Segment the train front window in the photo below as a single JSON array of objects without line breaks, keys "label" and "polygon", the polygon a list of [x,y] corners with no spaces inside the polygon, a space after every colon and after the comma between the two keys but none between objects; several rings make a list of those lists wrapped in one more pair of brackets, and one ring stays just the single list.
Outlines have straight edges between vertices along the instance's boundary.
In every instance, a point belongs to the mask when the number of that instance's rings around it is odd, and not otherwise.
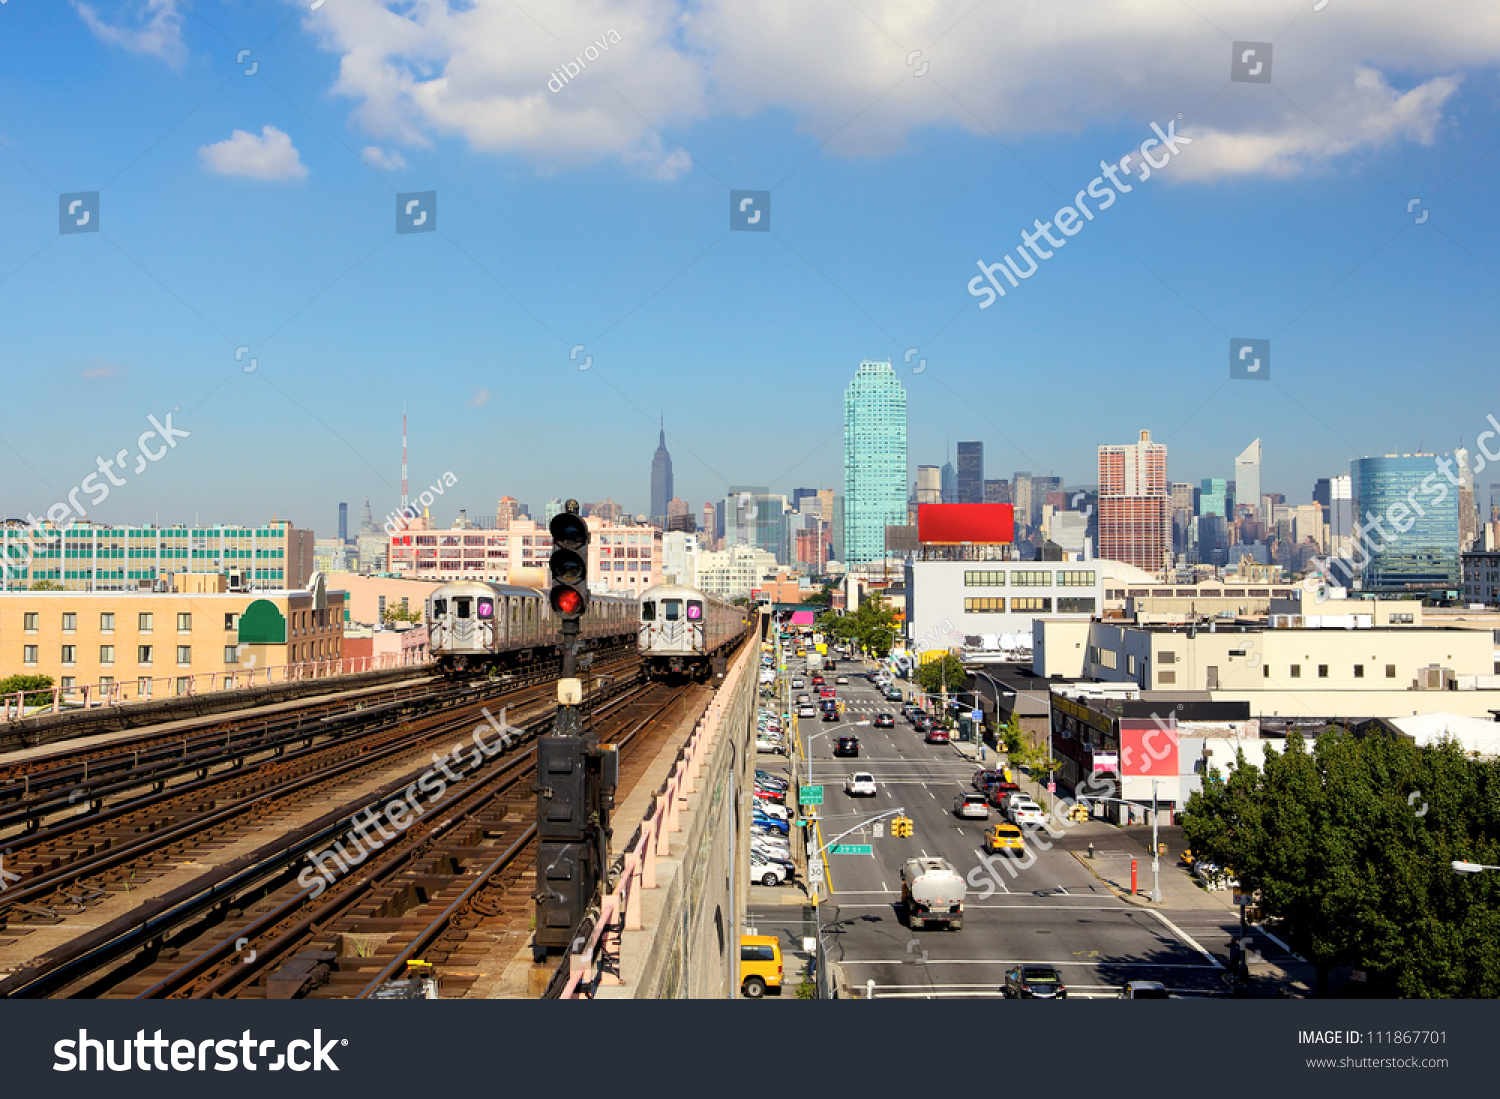
[{"label": "train front window", "polygon": [[432,605],[433,618],[442,618],[446,616],[447,612],[447,603],[446,599],[434,599]]},{"label": "train front window", "polygon": [[682,608],[682,601],[674,599],[662,600],[663,616],[666,621],[676,621],[680,619]]},{"label": "train front window", "polygon": [[456,618],[467,619],[471,617],[471,600],[468,598],[459,598],[454,600]]},{"label": "train front window", "polygon": [[646,601],[641,604],[640,610],[642,622],[648,622],[654,621],[656,616],[656,607],[654,602]]},{"label": "train front window", "polygon": [[494,617],[495,611],[495,605],[493,600],[482,598],[478,601],[478,617],[482,619],[490,619]]},{"label": "train front window", "polygon": [[699,601],[693,600],[689,600],[687,604],[687,618],[691,621],[696,621],[701,619],[703,614],[703,604]]}]

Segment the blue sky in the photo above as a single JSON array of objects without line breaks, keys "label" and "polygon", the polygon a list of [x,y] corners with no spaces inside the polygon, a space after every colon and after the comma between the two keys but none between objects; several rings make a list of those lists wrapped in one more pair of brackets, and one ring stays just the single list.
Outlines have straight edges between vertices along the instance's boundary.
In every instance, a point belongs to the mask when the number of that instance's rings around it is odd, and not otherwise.
[{"label": "blue sky", "polygon": [[[1117,5],[1085,3],[1067,25],[1044,18],[1045,5],[937,4],[918,18],[893,2],[805,13],[798,5],[607,3],[543,5],[327,0],[317,11],[277,0],[130,0],[112,5],[7,0],[0,20],[0,346],[11,406],[0,449],[0,511],[40,513],[168,410],[191,435],[92,512],[101,521],[251,522],[275,514],[331,534],[339,500],[383,514],[397,505],[401,408],[409,410],[412,490],[454,473],[437,517],[489,513],[502,493],[539,507],[558,494],[646,509],[657,414],[665,411],[679,494],[698,508],[732,483],[842,486],[841,395],[861,358],[893,359],[909,391],[911,464],[942,461],[947,443],[982,438],[989,477],[1022,469],[1090,483],[1097,444],[1132,441],[1143,427],[1168,444],[1171,478],[1233,477],[1233,457],[1256,435],[1265,441],[1264,487],[1298,501],[1355,455],[1459,446],[1485,428],[1497,342],[1497,18],[1477,2],[1435,17],[1413,4],[1164,4],[1145,21]],[[996,305],[982,310],[965,285],[1097,175],[1176,116],[1193,145],[1105,212]],[[1231,40],[1275,41],[1274,85],[1228,81]],[[1272,339],[1272,383],[1228,380],[1230,337]],[[729,232],[729,189],[772,189],[771,233]],[[58,193],[102,191],[101,232],[58,236]],[[438,233],[394,234],[397,192],[437,190]],[[549,72],[615,28],[620,41],[559,92],[546,90]],[[932,69],[920,78],[904,59],[916,42]],[[568,354],[579,343],[594,365],[580,372]]]}]

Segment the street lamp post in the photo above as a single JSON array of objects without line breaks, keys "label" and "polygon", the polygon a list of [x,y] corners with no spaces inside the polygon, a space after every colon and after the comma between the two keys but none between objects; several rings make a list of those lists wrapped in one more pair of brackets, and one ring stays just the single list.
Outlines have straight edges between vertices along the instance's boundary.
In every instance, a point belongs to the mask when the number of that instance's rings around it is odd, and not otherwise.
[{"label": "street lamp post", "polygon": [[1456,873],[1473,874],[1488,871],[1500,871],[1500,866],[1481,864],[1464,861],[1453,861],[1450,866]]},{"label": "street lamp post", "polygon": [[1152,843],[1153,881],[1152,902],[1161,904],[1161,895],[1159,883],[1159,853],[1160,849],[1157,830],[1158,822],[1157,780],[1153,778],[1152,782],[1153,796],[1152,819]]}]

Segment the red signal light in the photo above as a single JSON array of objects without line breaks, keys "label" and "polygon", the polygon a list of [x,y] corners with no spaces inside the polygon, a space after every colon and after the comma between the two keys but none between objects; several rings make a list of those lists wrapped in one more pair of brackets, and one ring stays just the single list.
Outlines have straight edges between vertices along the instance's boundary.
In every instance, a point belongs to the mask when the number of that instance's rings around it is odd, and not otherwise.
[{"label": "red signal light", "polygon": [[556,610],[564,614],[578,613],[582,604],[582,596],[576,591],[569,588],[560,588],[554,594],[553,602]]}]

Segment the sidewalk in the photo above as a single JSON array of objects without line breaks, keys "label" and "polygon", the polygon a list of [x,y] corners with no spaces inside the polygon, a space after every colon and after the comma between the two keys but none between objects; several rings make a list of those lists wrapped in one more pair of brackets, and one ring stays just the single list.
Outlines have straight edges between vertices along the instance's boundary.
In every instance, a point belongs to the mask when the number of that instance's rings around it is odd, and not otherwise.
[{"label": "sidewalk", "polygon": [[[1176,862],[1181,849],[1181,828],[1162,828],[1160,838],[1166,842],[1168,853],[1159,857],[1159,876],[1162,899],[1160,906],[1151,902],[1152,860],[1150,849],[1150,829],[1137,826],[1123,828],[1097,818],[1081,822],[1062,821],[1063,836],[1048,836],[1053,848],[1067,851],[1086,869],[1124,901],[1144,907],[1182,910],[1195,909],[1236,913],[1231,890],[1205,890],[1187,868]],[[951,741],[953,750],[979,767],[997,768],[1007,764],[1005,755],[987,746],[981,763],[979,746],[971,742]],[[1039,803],[1055,807],[1056,795],[1047,795],[1045,786],[1016,769],[1013,779]],[[1138,892],[1132,896],[1130,886],[1132,858],[1136,862]],[[1094,850],[1092,859],[1087,855],[1091,844]]]}]

